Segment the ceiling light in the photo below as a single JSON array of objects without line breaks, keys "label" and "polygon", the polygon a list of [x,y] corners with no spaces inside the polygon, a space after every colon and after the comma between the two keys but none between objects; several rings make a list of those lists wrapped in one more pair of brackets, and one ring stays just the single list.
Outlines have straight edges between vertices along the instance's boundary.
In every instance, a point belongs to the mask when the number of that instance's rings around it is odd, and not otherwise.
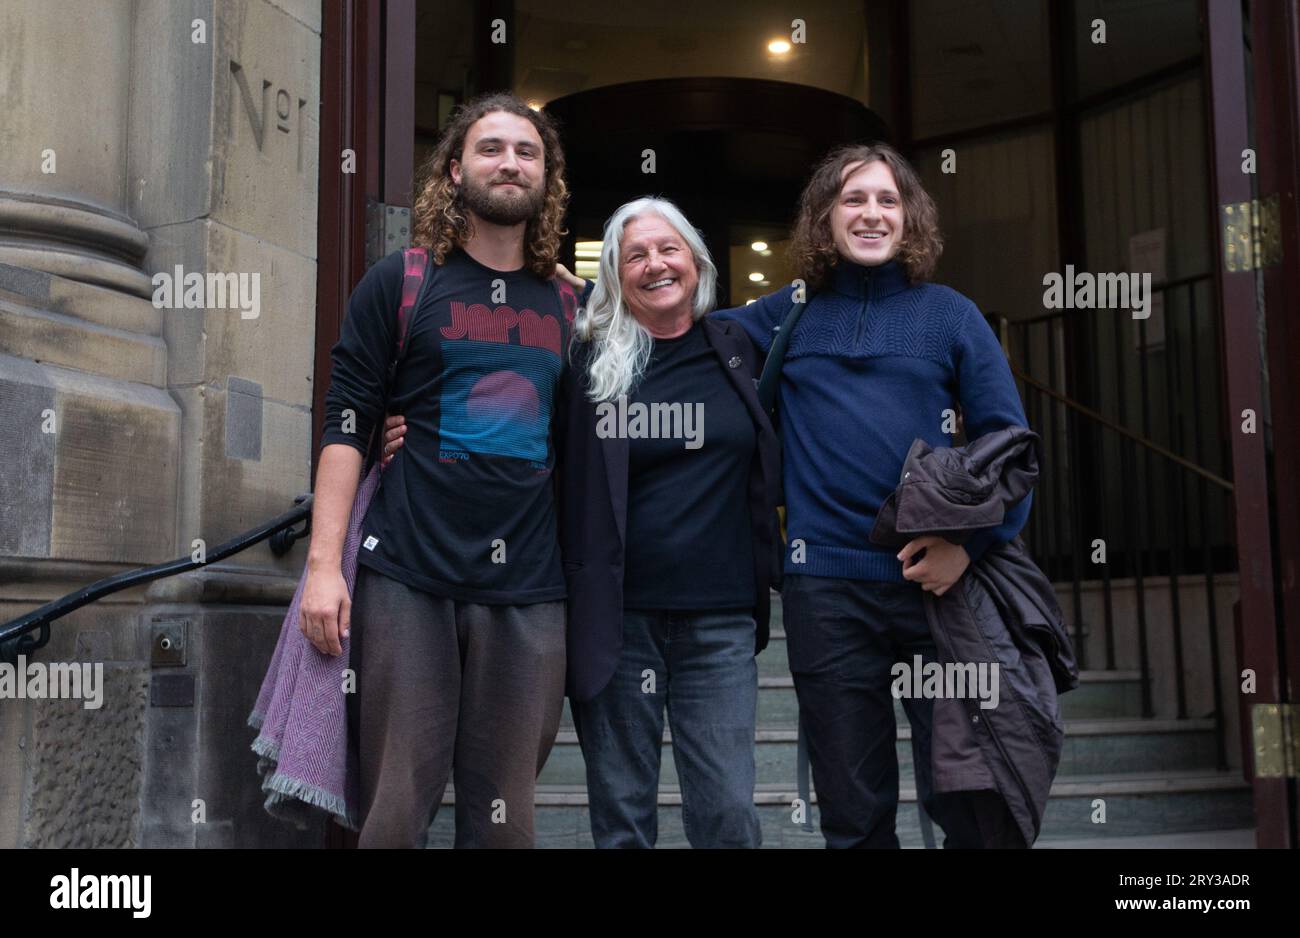
[{"label": "ceiling light", "polygon": [[757,272],[753,272],[748,275],[750,281],[755,282],[761,282],[764,278],[764,274]]},{"label": "ceiling light", "polygon": [[791,46],[788,41],[781,39],[770,41],[767,47],[769,52],[779,55],[789,53]]},{"label": "ceiling light", "polygon": [[752,251],[760,252],[767,250],[768,244],[763,241],[756,241],[751,244]]}]

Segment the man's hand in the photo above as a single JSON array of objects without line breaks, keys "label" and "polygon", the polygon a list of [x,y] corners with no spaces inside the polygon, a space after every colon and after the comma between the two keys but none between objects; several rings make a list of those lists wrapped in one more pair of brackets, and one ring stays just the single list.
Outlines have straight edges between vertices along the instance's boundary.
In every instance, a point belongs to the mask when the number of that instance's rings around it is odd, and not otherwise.
[{"label": "man's hand", "polygon": [[307,575],[300,606],[300,631],[323,654],[341,655],[340,636],[346,638],[349,632],[351,603],[342,573],[342,555],[352,503],[356,493],[363,456],[358,449],[346,444],[330,444],[323,447],[318,467],[312,518],[312,529],[306,567]]},{"label": "man's hand", "polygon": [[404,417],[400,415],[392,415],[386,418],[384,426],[383,449],[381,463],[381,469],[386,468],[393,458],[397,450],[404,445],[404,437],[407,428]]},{"label": "man's hand", "polygon": [[[906,580],[920,583],[923,589],[941,597],[960,578],[970,563],[970,557],[963,546],[955,545],[941,537],[932,535],[917,538],[908,543],[896,557],[904,564],[903,574]],[[926,553],[923,558],[913,563],[912,558],[923,549]]]},{"label": "man's hand", "polygon": [[349,636],[351,602],[341,568],[330,569],[310,568],[304,588],[300,610],[300,629],[306,638],[322,653],[338,656],[342,653],[340,638]]}]

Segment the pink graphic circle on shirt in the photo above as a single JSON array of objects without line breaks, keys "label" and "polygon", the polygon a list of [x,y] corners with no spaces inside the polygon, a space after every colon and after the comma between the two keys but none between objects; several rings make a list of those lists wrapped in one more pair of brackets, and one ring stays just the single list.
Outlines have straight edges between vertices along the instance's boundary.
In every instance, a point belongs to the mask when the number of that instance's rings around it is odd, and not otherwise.
[{"label": "pink graphic circle on shirt", "polygon": [[539,418],[540,406],[536,388],[532,382],[512,371],[497,371],[483,376],[471,387],[466,406],[467,415],[475,419],[498,419],[503,418],[524,421],[535,421]]}]

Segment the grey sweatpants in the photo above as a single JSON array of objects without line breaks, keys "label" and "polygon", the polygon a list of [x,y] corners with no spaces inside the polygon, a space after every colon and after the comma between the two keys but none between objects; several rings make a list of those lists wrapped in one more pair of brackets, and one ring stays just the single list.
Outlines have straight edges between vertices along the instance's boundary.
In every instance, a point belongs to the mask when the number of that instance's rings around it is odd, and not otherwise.
[{"label": "grey sweatpants", "polygon": [[562,601],[516,606],[487,605],[459,602],[414,589],[362,566],[358,570],[351,620],[351,659],[358,686],[349,701],[349,717],[360,755],[361,847],[422,847],[454,767],[456,847],[533,847],[535,781],[551,750],[561,717],[565,680],[565,605]]}]

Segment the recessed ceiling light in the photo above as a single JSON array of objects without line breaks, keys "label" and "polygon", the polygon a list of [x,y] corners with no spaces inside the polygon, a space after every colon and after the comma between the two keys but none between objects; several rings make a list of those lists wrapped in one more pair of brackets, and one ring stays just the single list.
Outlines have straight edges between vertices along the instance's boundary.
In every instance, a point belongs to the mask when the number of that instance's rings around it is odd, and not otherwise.
[{"label": "recessed ceiling light", "polygon": [[789,53],[791,46],[788,41],[781,39],[770,41],[767,47],[769,52],[779,55]]},{"label": "recessed ceiling light", "polygon": [[768,246],[766,242],[762,241],[756,241],[751,244],[752,251],[760,252],[765,251]]},{"label": "recessed ceiling light", "polygon": [[764,278],[764,274],[757,272],[753,272],[748,275],[750,281],[755,282],[761,282]]},{"label": "recessed ceiling light", "polygon": [[544,105],[542,103],[535,101],[528,101],[528,107],[535,111],[540,111]]}]

